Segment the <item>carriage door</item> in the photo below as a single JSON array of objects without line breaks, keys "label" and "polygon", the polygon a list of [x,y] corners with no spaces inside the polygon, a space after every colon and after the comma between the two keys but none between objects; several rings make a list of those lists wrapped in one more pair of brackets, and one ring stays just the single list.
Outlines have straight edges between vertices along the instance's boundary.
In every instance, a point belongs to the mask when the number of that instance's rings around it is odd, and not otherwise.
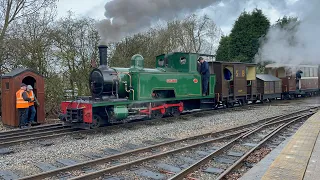
[{"label": "carriage door", "polygon": [[223,67],[223,71],[224,79],[227,84],[225,87],[227,87],[229,97],[230,96],[232,96],[234,92],[234,88],[233,73],[233,66],[231,65],[227,65]]}]

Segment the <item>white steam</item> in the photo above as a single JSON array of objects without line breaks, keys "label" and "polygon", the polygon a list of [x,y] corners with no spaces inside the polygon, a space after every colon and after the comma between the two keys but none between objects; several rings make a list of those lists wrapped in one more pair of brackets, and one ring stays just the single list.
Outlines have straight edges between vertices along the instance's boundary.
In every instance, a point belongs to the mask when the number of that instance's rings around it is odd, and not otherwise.
[{"label": "white steam", "polygon": [[[320,38],[319,34],[320,30],[320,1],[318,0],[301,0],[294,5],[295,9],[300,22],[297,24],[289,24],[289,27],[284,29],[279,27],[270,28],[270,29],[266,36],[266,41],[262,45],[256,57],[256,62],[264,62],[271,61],[275,63],[284,64],[290,64],[294,65],[305,64],[320,64]],[[296,26],[294,31],[290,30],[292,26]]]}]

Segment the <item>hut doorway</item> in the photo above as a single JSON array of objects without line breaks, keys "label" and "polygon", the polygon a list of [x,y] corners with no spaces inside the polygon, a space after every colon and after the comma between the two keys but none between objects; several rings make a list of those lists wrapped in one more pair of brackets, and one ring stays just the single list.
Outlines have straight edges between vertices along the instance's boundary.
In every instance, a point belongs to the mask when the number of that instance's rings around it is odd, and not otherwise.
[{"label": "hut doorway", "polygon": [[[37,96],[37,92],[36,79],[30,76],[25,77],[22,81],[22,83],[25,83],[27,85],[31,85],[33,88],[33,90],[35,97],[39,97]],[[36,113],[34,119],[35,122],[37,122],[37,116],[38,108],[35,104]],[[28,118],[30,119],[31,114],[31,110],[29,108]]]}]

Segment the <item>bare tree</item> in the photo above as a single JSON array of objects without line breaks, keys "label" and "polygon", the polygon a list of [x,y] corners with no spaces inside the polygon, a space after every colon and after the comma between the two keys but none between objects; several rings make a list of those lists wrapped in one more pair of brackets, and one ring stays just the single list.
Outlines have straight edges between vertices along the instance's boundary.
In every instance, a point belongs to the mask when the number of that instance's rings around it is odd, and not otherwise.
[{"label": "bare tree", "polygon": [[15,20],[31,15],[40,11],[44,8],[55,3],[56,0],[1,0],[0,3],[0,65],[2,64],[3,58],[2,59],[3,52],[1,49],[3,48],[4,40],[7,32],[10,26]]},{"label": "bare tree", "polygon": [[91,62],[92,58],[97,57],[97,50],[99,39],[99,37],[94,25],[94,20],[88,18],[78,19],[74,18],[72,14],[69,14],[69,16],[57,22],[56,30],[57,34],[55,39],[56,51],[55,55],[60,62],[60,66],[63,71],[64,77],[68,82],[69,88],[74,91],[77,86],[80,95],[87,95],[89,91],[88,83],[87,83],[90,70],[91,70]]},{"label": "bare tree", "polygon": [[112,65],[125,67],[129,67],[129,60],[133,54],[139,53],[143,55],[145,59],[145,67],[155,67],[155,56],[165,53],[177,51],[200,53],[206,53],[210,54],[214,53],[219,42],[222,32],[220,28],[218,28],[212,20],[206,16],[199,16],[193,15],[181,20],[176,20],[168,22],[165,24],[160,24],[150,29],[146,32],[137,34],[131,37],[127,37],[115,45],[115,49],[112,58]]},{"label": "bare tree", "polygon": [[6,46],[4,49],[4,53],[7,67],[14,67],[21,66],[31,68],[43,75],[46,76],[46,75],[50,61],[53,58],[52,55],[53,40],[55,35],[53,30],[55,14],[55,8],[52,7],[47,9],[46,11],[34,13],[25,17],[19,21],[13,23],[12,28],[7,35],[6,40],[5,38]]}]

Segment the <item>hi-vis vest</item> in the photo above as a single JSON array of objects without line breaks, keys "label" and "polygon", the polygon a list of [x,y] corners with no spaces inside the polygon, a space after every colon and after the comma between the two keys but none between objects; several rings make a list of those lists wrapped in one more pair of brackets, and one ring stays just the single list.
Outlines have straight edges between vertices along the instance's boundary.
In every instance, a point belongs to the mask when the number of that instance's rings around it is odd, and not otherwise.
[{"label": "hi-vis vest", "polygon": [[[34,94],[32,90],[28,93],[28,97],[32,100],[30,101],[34,101],[35,97],[34,99]],[[29,106],[33,106],[34,104],[34,102],[29,102]]]},{"label": "hi-vis vest", "polygon": [[28,101],[26,101],[24,100],[22,95],[25,91],[20,89],[20,91],[19,89],[16,93],[16,108],[20,109],[21,108],[28,108],[29,106],[29,105]]}]

